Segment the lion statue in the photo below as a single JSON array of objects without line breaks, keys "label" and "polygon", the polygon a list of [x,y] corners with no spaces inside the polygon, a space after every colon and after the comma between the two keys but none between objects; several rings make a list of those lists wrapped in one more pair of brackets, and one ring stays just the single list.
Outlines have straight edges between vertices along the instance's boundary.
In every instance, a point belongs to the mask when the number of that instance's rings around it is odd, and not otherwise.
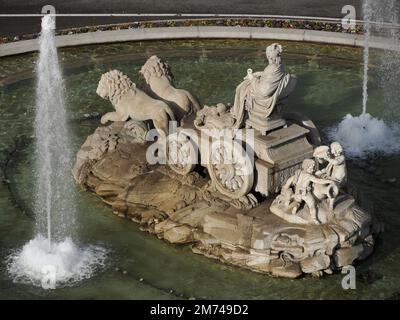
[{"label": "lion statue", "polygon": [[175,115],[167,104],[160,100],[153,99],[144,92],[136,87],[136,85],[130,80],[128,76],[117,70],[112,70],[102,75],[97,88],[96,92],[102,99],[109,99],[116,112],[109,112],[102,116],[101,123],[104,124],[108,121],[126,121],[130,118],[139,121],[152,120],[155,128],[164,136],[168,135],[168,120],[175,121]]},{"label": "lion statue", "polygon": [[171,107],[179,121],[185,116],[197,111],[200,110],[200,105],[196,99],[194,98],[192,94],[185,90],[175,88],[173,84],[173,76],[167,63],[154,55],[149,58],[139,71],[145,80],[148,92],[151,95],[155,98],[161,99],[167,103]]}]

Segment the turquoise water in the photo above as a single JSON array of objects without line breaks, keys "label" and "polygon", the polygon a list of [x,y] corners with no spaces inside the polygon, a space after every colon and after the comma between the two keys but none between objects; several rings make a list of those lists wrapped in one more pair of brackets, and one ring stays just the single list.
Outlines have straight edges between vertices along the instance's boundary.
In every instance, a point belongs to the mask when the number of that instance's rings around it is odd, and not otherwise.
[{"label": "turquoise water", "polygon": [[[33,237],[33,221],[31,216],[33,164],[32,141],[34,110],[34,69],[35,54],[0,59],[0,139],[0,158],[3,182],[0,186],[0,298],[132,299],[177,299],[190,297],[208,299],[332,299],[389,298],[400,291],[400,241],[397,236],[400,225],[400,200],[397,196],[400,188],[400,157],[396,156],[349,162],[350,179],[373,205],[378,216],[385,226],[385,232],[379,237],[373,256],[357,265],[357,290],[344,291],[341,286],[342,275],[338,274],[320,279],[305,277],[297,280],[279,279],[228,266],[191,253],[188,247],[170,245],[140,230],[136,224],[113,215],[112,210],[97,197],[78,188],[78,239],[81,244],[98,244],[109,250],[106,269],[100,270],[91,278],[71,287],[65,287],[47,291],[27,284],[14,283],[6,271],[6,257]],[[156,54],[168,61],[175,76],[175,84],[196,94],[203,104],[233,101],[234,88],[242,79],[249,67],[258,70],[265,68],[264,49],[268,41],[173,41],[117,44],[64,49],[60,52],[66,83],[70,124],[74,135],[74,153],[99,124],[99,118],[89,116],[111,110],[111,105],[97,96],[95,92],[101,74],[112,69],[118,69],[129,75],[134,82],[140,83],[138,71],[149,55]],[[283,42],[287,71],[298,75],[298,85],[289,102],[289,110],[302,112],[312,118],[322,131],[336,124],[348,113],[361,113],[361,53],[359,49]],[[369,112],[375,116],[384,115],[383,94],[371,70]],[[395,177],[397,182],[389,183],[385,180]]]}]

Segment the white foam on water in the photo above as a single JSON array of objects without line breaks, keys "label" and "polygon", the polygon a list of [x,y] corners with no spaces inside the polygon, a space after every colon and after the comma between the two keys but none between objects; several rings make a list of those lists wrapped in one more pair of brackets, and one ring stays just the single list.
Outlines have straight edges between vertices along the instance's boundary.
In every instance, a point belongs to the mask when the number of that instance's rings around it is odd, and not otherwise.
[{"label": "white foam on water", "polygon": [[340,142],[344,148],[347,156],[351,158],[363,158],[373,154],[389,155],[400,152],[400,126],[397,124],[387,124],[381,119],[376,118],[367,113],[354,117],[348,113],[337,127],[328,129],[327,133],[329,139]]},{"label": "white foam on water", "polygon": [[39,235],[27,243],[19,250],[11,254],[8,258],[7,268],[8,272],[15,282],[20,283],[30,284],[43,287],[45,289],[55,289],[56,287],[72,285],[77,282],[91,277],[98,270],[104,268],[107,255],[107,250],[101,247],[92,245],[84,247],[80,247],[73,242],[71,238],[67,238],[62,241],[52,243],[50,249],[48,239]]}]

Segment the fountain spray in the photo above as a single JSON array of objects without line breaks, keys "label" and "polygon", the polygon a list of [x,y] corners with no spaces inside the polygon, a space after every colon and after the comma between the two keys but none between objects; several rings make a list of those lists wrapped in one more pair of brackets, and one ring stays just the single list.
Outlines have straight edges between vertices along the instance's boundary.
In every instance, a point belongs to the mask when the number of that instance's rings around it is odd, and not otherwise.
[{"label": "fountain spray", "polygon": [[36,163],[36,179],[35,202],[36,225],[37,233],[46,234],[50,246],[52,237],[59,240],[72,235],[75,218],[75,206],[74,187],[70,172],[73,158],[69,131],[67,126],[66,107],[64,95],[64,85],[55,42],[55,20],[53,16],[47,15],[42,18],[42,30],[39,40],[39,55],[36,68],[37,82],[35,129]]},{"label": "fountain spray", "polygon": [[8,257],[8,272],[15,282],[27,283],[47,289],[55,289],[58,284],[71,285],[83,279],[89,278],[95,270],[104,266],[107,252],[102,247],[90,245],[85,247],[79,246],[73,241],[76,210],[75,206],[76,200],[71,170],[72,166],[72,149],[67,121],[64,84],[58,58],[54,31],[55,23],[53,16],[47,15],[42,18],[42,30],[39,40],[39,55],[36,68],[37,77],[36,114],[34,126],[35,130],[35,153],[36,158],[35,167],[35,195],[34,208],[36,224],[36,237]]},{"label": "fountain spray", "polygon": [[366,114],[367,107],[368,93],[368,82],[369,60],[369,46],[371,31],[371,17],[372,11],[371,0],[365,0],[363,3],[364,27],[365,32],[364,37],[363,63],[363,77],[362,96],[363,100],[362,101],[362,114]]},{"label": "fountain spray", "polygon": [[[369,156],[371,154],[391,154],[400,152],[400,129],[397,123],[390,123],[372,116],[367,111],[368,93],[370,40],[373,30],[374,34],[379,30],[380,25],[394,29],[394,25],[397,20],[398,13],[396,9],[396,0],[363,0],[363,13],[365,36],[363,56],[362,102],[362,113],[358,116],[354,116],[347,114],[337,127],[331,129],[328,133],[330,139],[339,141],[345,149],[347,156],[361,158]],[[385,100],[382,104],[382,109],[388,108],[387,102],[394,101],[393,96],[398,96],[398,82],[392,74],[399,69],[393,67],[398,61],[398,54],[394,55],[391,54],[389,59],[383,59],[384,62],[378,65],[377,73],[385,73],[384,79],[390,80],[383,83],[383,91],[385,96]],[[385,57],[388,51],[384,51],[379,54]],[[380,36],[387,38],[387,34],[380,34]]]}]

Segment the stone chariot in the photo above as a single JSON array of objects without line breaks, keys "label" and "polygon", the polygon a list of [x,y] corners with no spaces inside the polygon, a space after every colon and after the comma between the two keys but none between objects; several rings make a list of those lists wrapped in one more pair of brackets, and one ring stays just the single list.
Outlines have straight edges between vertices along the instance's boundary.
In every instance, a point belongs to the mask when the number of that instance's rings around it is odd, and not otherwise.
[{"label": "stone chariot", "polygon": [[299,169],[303,160],[312,156],[314,148],[321,143],[318,131],[312,121],[303,115],[296,113],[283,113],[283,108],[289,95],[295,87],[296,78],[289,74],[285,74],[280,55],[283,49],[278,45],[273,45],[267,48],[268,67],[262,72],[254,73],[249,69],[248,74],[236,90],[235,102],[232,108],[221,103],[214,106],[206,106],[196,114],[192,114],[185,118],[175,134],[171,134],[168,141],[167,160],[170,167],[178,174],[186,175],[193,171],[198,164],[208,169],[212,183],[219,192],[233,199],[240,199],[251,196],[251,192],[255,191],[265,196],[279,192],[285,181]]}]

